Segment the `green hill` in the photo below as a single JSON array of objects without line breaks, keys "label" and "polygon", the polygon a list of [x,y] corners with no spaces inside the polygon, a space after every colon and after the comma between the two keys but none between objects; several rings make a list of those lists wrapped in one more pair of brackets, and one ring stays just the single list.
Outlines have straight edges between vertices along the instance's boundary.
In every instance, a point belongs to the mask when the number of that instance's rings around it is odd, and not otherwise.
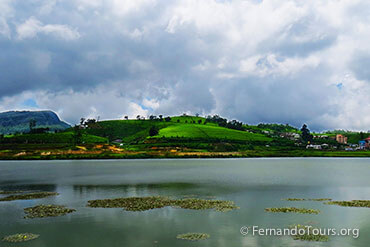
[{"label": "green hill", "polygon": [[[245,131],[235,130],[217,126],[215,123],[210,123],[204,124],[206,118],[187,116],[180,116],[178,117],[172,117],[170,121],[146,120],[119,120],[103,121],[93,124],[86,129],[85,133],[107,138],[112,141],[119,139],[126,143],[141,141],[148,139],[170,138],[203,139],[214,139],[236,141],[248,141],[267,142],[272,140],[272,139],[261,134],[256,134]],[[149,135],[149,129],[154,125],[159,131],[158,135],[151,137]]]},{"label": "green hill", "polygon": [[71,126],[60,120],[58,116],[52,111],[10,111],[6,112],[0,113],[0,134],[26,133],[30,131],[29,124],[30,120],[34,120],[36,124],[35,128],[48,128],[52,131],[59,130],[65,130]]},{"label": "green hill", "polygon": [[171,125],[171,123],[167,122],[154,121],[146,120],[111,120],[109,121],[104,121],[98,122],[89,126],[89,128],[85,130],[85,133],[89,134],[103,137],[108,138],[111,142],[117,139],[121,139],[127,143],[135,141],[143,140],[149,136],[149,130],[152,126],[156,126],[160,129]]},{"label": "green hill", "polygon": [[249,133],[249,132],[230,129],[225,128],[212,125],[192,124],[174,124],[174,125],[161,129],[156,137],[160,137],[171,138],[176,137],[180,138],[211,139],[219,139],[237,141],[271,141],[272,139],[260,134]]}]

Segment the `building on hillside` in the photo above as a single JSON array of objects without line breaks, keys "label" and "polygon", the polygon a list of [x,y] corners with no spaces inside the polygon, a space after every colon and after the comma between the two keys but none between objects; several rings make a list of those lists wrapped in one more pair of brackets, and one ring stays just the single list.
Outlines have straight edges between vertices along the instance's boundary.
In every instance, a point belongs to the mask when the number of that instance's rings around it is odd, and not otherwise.
[{"label": "building on hillside", "polygon": [[339,143],[343,144],[347,144],[347,140],[348,138],[347,137],[340,134],[337,134],[336,137],[336,141]]},{"label": "building on hillside", "polygon": [[280,134],[281,139],[282,138],[286,138],[292,140],[298,140],[300,137],[301,136],[297,133],[288,132]]},{"label": "building on hillside", "polygon": [[366,148],[366,141],[364,140],[360,140],[359,143],[359,149],[362,150]]},{"label": "building on hillside", "polygon": [[365,148],[370,149],[370,137],[369,137],[365,139]]},{"label": "building on hillside", "polygon": [[327,139],[330,138],[326,135],[315,135],[314,138],[321,139]]},{"label": "building on hillside", "polygon": [[310,144],[306,146],[306,149],[310,149],[321,150],[322,148],[322,146],[320,145],[316,145]]},{"label": "building on hillside", "polygon": [[320,145],[322,146],[323,149],[328,149],[329,148],[329,144],[325,143]]}]

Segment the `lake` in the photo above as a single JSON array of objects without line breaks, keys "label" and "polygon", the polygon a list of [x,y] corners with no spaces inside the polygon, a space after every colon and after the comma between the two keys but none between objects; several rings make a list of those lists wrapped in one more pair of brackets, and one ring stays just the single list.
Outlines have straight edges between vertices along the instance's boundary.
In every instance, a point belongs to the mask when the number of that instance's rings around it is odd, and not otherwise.
[{"label": "lake", "polygon": [[[330,205],[315,201],[286,201],[285,198],[331,198],[335,200],[370,200],[370,158],[267,158],[265,159],[202,159],[148,160],[94,160],[72,161],[0,161],[0,190],[56,191],[60,196],[34,200],[20,200],[0,203],[0,238],[11,234],[28,232],[40,234],[40,238],[24,243],[10,245],[0,241],[0,246],[57,247],[89,247],[156,246],[171,247],[176,246],[271,247],[275,246],[310,247],[319,246],[352,247],[368,247],[370,240],[370,208],[353,208]],[[213,210],[191,210],[169,207],[141,212],[129,212],[122,209],[92,208],[86,207],[88,200],[153,195],[160,195],[178,198],[186,197],[209,198],[234,201],[240,208],[229,212],[220,212]],[[360,229],[360,237],[356,239],[351,236],[331,236],[329,242],[304,242],[296,240],[289,236],[243,236],[239,229],[244,226],[257,226],[261,228],[284,228],[294,224],[310,224],[322,228],[350,229],[355,228]],[[78,210],[74,213],[59,217],[24,219],[23,209],[39,204],[51,204],[64,205]],[[318,215],[311,214],[273,213],[265,212],[264,208],[285,206],[317,209],[321,211]],[[195,232],[211,234],[209,239],[195,242],[176,239],[177,234]]]}]

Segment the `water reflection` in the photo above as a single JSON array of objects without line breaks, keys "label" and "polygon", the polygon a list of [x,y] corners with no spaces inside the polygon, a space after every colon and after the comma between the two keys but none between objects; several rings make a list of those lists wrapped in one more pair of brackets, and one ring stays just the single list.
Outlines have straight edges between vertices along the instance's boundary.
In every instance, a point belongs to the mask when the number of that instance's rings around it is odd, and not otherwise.
[{"label": "water reflection", "polygon": [[[31,232],[41,234],[40,239],[27,243],[28,246],[82,247],[123,246],[219,246],[278,247],[282,246],[295,247],[319,246],[330,247],[367,247],[370,240],[370,210],[366,208],[346,208],[314,201],[294,202],[285,201],[284,198],[332,198],[337,200],[370,199],[369,163],[367,159],[250,159],[238,160],[177,160],[133,161],[84,161],[32,162],[26,163],[18,162],[0,163],[0,190],[55,191],[61,194],[56,197],[25,201],[0,202],[0,236],[22,232]],[[86,208],[87,200],[148,195],[163,195],[176,197],[191,196],[204,198],[211,197],[234,201],[241,209],[225,213],[208,210],[197,211],[169,207],[141,212],[127,212],[122,209]],[[295,224],[312,223],[319,227],[361,228],[361,236],[358,240],[350,237],[333,237],[329,243],[307,243],[293,240],[289,237],[243,237],[239,232],[241,225],[280,228]],[[63,217],[28,220],[23,219],[23,208],[38,204],[57,204],[75,208],[77,212]],[[322,212],[318,215],[282,214],[266,213],[263,208],[291,206],[317,209]],[[212,235],[209,240],[194,243],[175,239],[176,235],[188,232],[204,232]]]},{"label": "water reflection", "polygon": [[57,191],[57,185],[55,184],[19,184],[19,181],[7,181],[5,185],[4,181],[2,184],[0,181],[0,191],[48,191],[53,192]]}]

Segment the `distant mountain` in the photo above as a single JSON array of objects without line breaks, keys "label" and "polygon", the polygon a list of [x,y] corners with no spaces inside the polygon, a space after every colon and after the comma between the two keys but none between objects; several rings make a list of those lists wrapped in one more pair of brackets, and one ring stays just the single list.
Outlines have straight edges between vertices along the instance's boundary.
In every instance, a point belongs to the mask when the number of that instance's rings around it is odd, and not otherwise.
[{"label": "distant mountain", "polygon": [[36,124],[35,128],[48,128],[52,131],[57,130],[63,130],[72,127],[64,122],[60,120],[58,116],[54,112],[50,111],[9,111],[0,113],[0,134],[9,134],[16,133],[29,132],[30,128],[29,127],[30,120],[35,120]]}]

